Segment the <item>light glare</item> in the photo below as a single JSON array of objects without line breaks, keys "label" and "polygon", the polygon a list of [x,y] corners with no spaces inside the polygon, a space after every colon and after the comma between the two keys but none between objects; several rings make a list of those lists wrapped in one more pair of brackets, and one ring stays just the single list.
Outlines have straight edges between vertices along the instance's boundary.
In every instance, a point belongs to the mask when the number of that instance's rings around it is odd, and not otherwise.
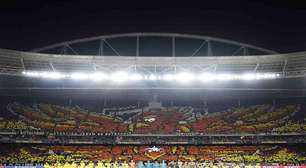
[{"label": "light glare", "polygon": [[210,73],[204,73],[198,76],[198,80],[202,81],[203,82],[208,82],[214,80],[215,80],[215,75]]},{"label": "light glare", "polygon": [[247,73],[248,74],[243,74],[241,77],[242,80],[253,80],[257,79],[258,75],[257,77],[257,74]]},{"label": "light glare", "polygon": [[70,76],[71,79],[78,80],[84,80],[89,78],[89,75],[85,73],[72,73]]},{"label": "light glare", "polygon": [[135,74],[130,74],[129,77],[130,80],[134,81],[138,81],[143,79],[143,76],[139,74],[133,73]]},{"label": "light glare", "polygon": [[172,74],[165,74],[162,79],[167,80],[165,81],[170,81],[175,80],[175,76]]},{"label": "light glare", "polygon": [[218,74],[216,77],[216,79],[221,80],[231,80],[238,79],[238,76],[231,74]]},{"label": "light glare", "polygon": [[184,72],[177,74],[176,77],[177,80],[183,83],[188,83],[195,79],[195,75],[191,73],[185,72]]},{"label": "light glare", "polygon": [[109,75],[103,72],[85,73],[86,72],[64,73],[57,72],[49,71],[51,72],[45,71],[40,72],[38,71],[22,71],[21,74],[28,77],[42,78],[51,79],[64,79],[83,80],[90,79],[88,80],[98,81],[109,80],[115,82],[136,81],[147,80],[154,81],[158,80],[169,81],[178,81],[184,83],[188,83],[195,80],[203,82],[207,82],[215,80],[221,81],[236,80],[257,80],[272,79],[279,78],[281,75],[277,73],[255,73],[233,74],[227,73],[221,74],[205,72],[205,73],[198,74],[187,72],[183,72],[175,74],[174,73],[161,75],[155,74],[146,75],[137,73],[129,73],[124,71],[120,71],[113,73]]},{"label": "light glare", "polygon": [[114,82],[120,82],[118,83],[125,82],[127,79],[128,81],[128,74],[127,73],[123,71],[118,71],[120,72],[115,72],[115,73],[111,75],[111,80]]},{"label": "light glare", "polygon": [[44,72],[39,75],[44,78],[56,79],[60,79],[65,78],[65,75],[58,72]]},{"label": "light glare", "polygon": [[94,73],[90,75],[89,76],[90,79],[94,81],[101,81],[107,79],[107,75],[103,73],[97,72]]},{"label": "light glare", "polygon": [[148,79],[153,81],[158,79],[158,77],[156,75],[152,74],[148,77]]}]

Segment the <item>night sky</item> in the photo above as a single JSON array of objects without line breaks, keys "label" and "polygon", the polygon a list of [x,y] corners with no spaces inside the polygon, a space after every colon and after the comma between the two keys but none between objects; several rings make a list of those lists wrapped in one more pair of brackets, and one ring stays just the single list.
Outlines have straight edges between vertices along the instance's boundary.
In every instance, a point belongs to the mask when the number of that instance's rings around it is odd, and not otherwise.
[{"label": "night sky", "polygon": [[133,1],[126,1],[123,3],[119,1],[98,1],[101,2],[70,0],[72,1],[52,1],[44,0],[38,1],[18,0],[3,0],[0,4],[0,48],[4,48],[20,50],[29,50],[47,45],[64,41],[87,37],[107,34],[137,32],[169,32],[195,34],[217,37],[238,41],[259,46],[280,52],[306,51],[306,6],[302,6],[302,1],[299,3],[292,3],[276,1],[220,1],[196,3],[189,1],[179,4],[179,2],[168,4],[164,2],[152,1],[143,1],[137,3]]}]

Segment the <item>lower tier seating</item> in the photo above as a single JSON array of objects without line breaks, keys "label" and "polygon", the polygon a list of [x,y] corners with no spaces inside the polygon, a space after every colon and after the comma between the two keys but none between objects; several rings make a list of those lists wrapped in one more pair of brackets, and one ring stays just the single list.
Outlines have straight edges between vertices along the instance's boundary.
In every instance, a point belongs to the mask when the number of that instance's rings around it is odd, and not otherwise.
[{"label": "lower tier seating", "polygon": [[238,163],[271,163],[294,164],[300,164],[306,162],[304,146],[283,146],[271,145],[249,146],[156,146],[107,146],[64,146],[42,145],[23,145],[13,144],[1,147],[0,158],[1,164],[24,164],[28,163],[32,164],[37,163],[47,163],[51,164],[60,163],[102,162],[115,162],[113,161],[127,162],[132,160],[137,162],[140,161],[156,161],[160,162],[165,161],[168,163],[172,161],[180,161],[189,162],[193,161],[202,162],[215,162]]}]

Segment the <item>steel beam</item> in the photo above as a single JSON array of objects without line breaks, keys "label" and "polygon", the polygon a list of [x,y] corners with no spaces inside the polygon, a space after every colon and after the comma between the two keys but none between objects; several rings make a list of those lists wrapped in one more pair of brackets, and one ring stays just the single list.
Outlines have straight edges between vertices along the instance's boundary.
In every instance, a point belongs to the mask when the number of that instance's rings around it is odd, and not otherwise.
[{"label": "steel beam", "polygon": [[172,57],[175,57],[176,55],[176,47],[175,40],[175,36],[172,36]]},{"label": "steel beam", "polygon": [[140,42],[140,39],[139,38],[141,37],[137,36],[136,37],[136,57],[140,56],[139,55],[139,51],[140,47],[139,49]]},{"label": "steel beam", "polygon": [[203,41],[199,47],[200,48],[198,48],[193,52],[191,56],[195,56],[203,47],[207,42],[206,40],[204,41]]},{"label": "steel beam", "polygon": [[143,37],[148,36],[167,37],[173,37],[173,36],[181,38],[197,39],[204,40],[208,40],[213,41],[240,46],[244,46],[248,48],[264,52],[264,53],[273,54],[277,54],[277,52],[275,51],[252,45],[231,40],[207,36],[197,35],[186,34],[170,33],[128,33],[124,34],[119,34],[105,35],[92,37],[67,41],[55,44],[49,45],[44,47],[38,48],[31,50],[33,52],[39,52],[59,47],[69,44],[79,43],[93,41],[101,39],[108,39],[126,37],[136,37],[138,36]]}]

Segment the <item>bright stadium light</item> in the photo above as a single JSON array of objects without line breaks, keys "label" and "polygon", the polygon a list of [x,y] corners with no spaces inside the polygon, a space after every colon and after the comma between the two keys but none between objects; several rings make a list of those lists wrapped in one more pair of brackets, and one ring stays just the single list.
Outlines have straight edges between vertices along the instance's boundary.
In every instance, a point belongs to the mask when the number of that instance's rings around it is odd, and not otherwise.
[{"label": "bright stadium light", "polygon": [[203,82],[207,82],[215,80],[216,78],[215,74],[209,73],[204,73],[199,75],[198,74],[197,79]]},{"label": "bright stadium light", "polygon": [[69,75],[71,79],[78,80],[84,80],[89,79],[89,74],[85,73],[73,73]]},{"label": "bright stadium light", "polygon": [[135,73],[131,73],[133,74],[130,74],[128,78],[130,79],[128,80],[134,81],[138,81],[143,80],[143,76],[139,74]]},{"label": "bright stadium light", "polygon": [[117,72],[116,72],[112,74],[111,73],[110,79],[114,82],[119,82],[117,83],[126,82],[124,81],[128,80],[128,73],[123,71],[119,71]]},{"label": "bright stadium light", "polygon": [[256,75],[256,79],[273,79],[279,77],[279,74],[271,73],[265,73],[261,74],[259,73],[257,74]]},{"label": "bright stadium light", "polygon": [[223,80],[225,81],[226,80],[233,80],[238,78],[238,76],[233,74],[217,74],[216,77],[217,81],[218,80],[224,81]]},{"label": "bright stadium light", "polygon": [[90,79],[94,81],[102,81],[107,79],[109,77],[104,73],[100,72],[96,72],[94,73],[89,75],[89,79]]},{"label": "bright stadium light", "polygon": [[158,76],[153,74],[152,74],[148,76],[148,79],[154,81],[158,79]]},{"label": "bright stadium light", "polygon": [[162,76],[162,79],[166,81],[171,81],[175,80],[175,75],[171,74],[166,74]]},{"label": "bright stadium light", "polygon": [[241,74],[243,75],[239,76],[240,79],[245,80],[253,80],[257,79],[257,77],[258,75],[254,73],[247,73],[245,74]]},{"label": "bright stadium light", "polygon": [[43,78],[54,79],[62,79],[66,77],[66,75],[58,72],[41,72],[39,76]]},{"label": "bright stadium light", "polygon": [[31,77],[39,77],[40,76],[39,72],[32,71],[29,71],[25,72],[25,75]]},{"label": "bright stadium light", "polygon": [[23,71],[22,74],[29,77],[45,78],[48,79],[61,79],[66,77],[65,74],[64,74],[57,72],[50,72],[46,71],[44,72],[28,71]]},{"label": "bright stadium light", "polygon": [[145,80],[154,81],[158,80],[169,81],[178,81],[182,83],[188,83],[195,80],[203,82],[207,82],[216,80],[220,81],[241,80],[256,80],[273,79],[281,77],[281,75],[277,73],[249,73],[239,74],[221,73],[221,74],[205,72],[205,73],[194,74],[189,72],[182,72],[176,74],[172,73],[161,75],[153,74],[147,75],[136,73],[130,73],[123,71],[118,71],[113,73],[109,75],[105,73],[101,72],[88,73],[82,72],[68,73],[64,73],[49,71],[51,72],[45,71],[23,71],[21,74],[28,77],[42,78],[51,79],[61,79],[66,78],[64,79],[83,80],[87,80],[87,79],[95,81],[100,81],[107,80],[120,83],[127,81],[138,81]]},{"label": "bright stadium light", "polygon": [[269,79],[271,79],[276,78],[276,74],[274,73],[269,73],[265,74],[264,78]]},{"label": "bright stadium light", "polygon": [[176,80],[178,80],[180,82],[184,83],[188,83],[194,80],[195,79],[195,75],[191,73],[187,72],[182,72],[176,75]]}]

